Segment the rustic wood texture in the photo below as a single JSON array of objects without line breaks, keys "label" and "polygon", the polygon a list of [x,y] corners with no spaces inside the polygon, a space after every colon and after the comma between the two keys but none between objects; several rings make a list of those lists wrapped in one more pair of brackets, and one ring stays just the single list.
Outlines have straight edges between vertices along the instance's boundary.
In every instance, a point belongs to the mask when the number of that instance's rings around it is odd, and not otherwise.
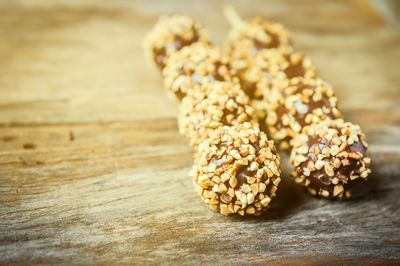
[{"label": "rustic wood texture", "polygon": [[259,15],[282,22],[291,30],[297,48],[307,53],[314,60],[322,77],[334,85],[347,119],[362,125],[369,140],[373,174],[358,195],[347,201],[337,202],[315,199],[291,181],[287,164],[283,181],[271,208],[265,215],[256,218],[224,217],[205,206],[194,193],[188,172],[191,168],[193,151],[178,133],[176,120],[177,108],[163,91],[159,72],[146,61],[141,46],[143,37],[161,14],[182,13],[191,15],[204,23],[216,44],[222,44],[229,26],[220,14],[223,2],[217,1],[73,1],[0,1],[0,263],[33,264],[61,263],[65,264],[122,263],[196,263],[318,263],[400,263],[400,74],[400,38],[379,18],[358,7],[355,1],[241,1],[231,2],[244,17]]}]

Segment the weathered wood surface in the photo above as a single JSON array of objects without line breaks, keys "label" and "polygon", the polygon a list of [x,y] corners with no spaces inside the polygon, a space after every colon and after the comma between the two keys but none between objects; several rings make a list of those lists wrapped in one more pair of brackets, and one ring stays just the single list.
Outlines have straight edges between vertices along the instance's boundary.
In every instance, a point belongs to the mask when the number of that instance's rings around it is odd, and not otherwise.
[{"label": "weathered wood surface", "polygon": [[322,76],[334,85],[348,120],[358,123],[363,127],[369,140],[373,174],[357,196],[348,201],[336,202],[314,199],[293,183],[287,172],[269,211],[263,216],[256,218],[224,217],[205,206],[194,193],[188,173],[192,162],[192,151],[177,130],[176,107],[163,92],[160,78],[156,70],[145,61],[141,45],[142,38],[162,13],[183,13],[192,15],[204,23],[217,44],[221,44],[229,27],[220,14],[221,2],[212,0],[189,3],[185,1],[66,1],[0,1],[0,263],[34,264],[39,263],[179,263],[331,263],[399,263],[400,255],[400,74],[400,38],[380,20],[347,1],[253,1],[238,1],[233,3],[244,16],[260,15],[281,21],[291,30],[297,46],[313,58]]}]

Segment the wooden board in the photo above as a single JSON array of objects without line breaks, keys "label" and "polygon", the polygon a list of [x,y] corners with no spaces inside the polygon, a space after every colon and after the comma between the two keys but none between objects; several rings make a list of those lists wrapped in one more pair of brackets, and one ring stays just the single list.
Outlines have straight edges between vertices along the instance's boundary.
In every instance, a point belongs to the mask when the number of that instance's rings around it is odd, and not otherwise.
[{"label": "wooden board", "polygon": [[98,1],[9,1],[0,1],[0,263],[25,264],[61,263],[65,264],[156,263],[180,264],[263,263],[349,263],[354,262],[383,264],[400,262],[400,74],[400,38],[378,18],[348,1],[241,1],[231,2],[244,17],[259,15],[282,22],[291,30],[297,48],[311,56],[323,78],[333,84],[347,119],[362,125],[369,141],[373,174],[358,195],[350,200],[338,202],[315,199],[293,183],[288,173],[290,169],[286,164],[284,177],[271,208],[265,215],[255,218],[225,217],[209,209],[195,195],[188,173],[191,167],[193,151],[178,133],[176,120],[177,108],[162,90],[162,82],[156,69],[146,62],[141,46],[143,38],[161,14],[182,13],[191,15],[204,23],[216,44],[222,44],[229,26],[220,14],[222,2],[216,1]]}]

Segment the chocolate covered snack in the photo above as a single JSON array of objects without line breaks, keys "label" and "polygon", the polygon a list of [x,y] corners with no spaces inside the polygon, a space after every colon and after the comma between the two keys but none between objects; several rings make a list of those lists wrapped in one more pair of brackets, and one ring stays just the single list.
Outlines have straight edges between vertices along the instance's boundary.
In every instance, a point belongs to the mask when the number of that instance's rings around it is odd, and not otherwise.
[{"label": "chocolate covered snack", "polygon": [[202,42],[197,42],[171,54],[163,71],[164,87],[170,95],[172,95],[179,102],[192,90],[200,90],[203,85],[211,84],[216,81],[227,81],[238,82],[238,80],[235,76],[235,73],[231,67],[228,58],[223,57],[220,49],[210,44]]},{"label": "chocolate covered snack", "polygon": [[196,191],[204,202],[214,209],[218,209],[224,215],[236,213],[240,215],[259,215],[268,208],[270,201],[274,196],[281,178],[280,159],[271,140],[269,142],[264,132],[260,132],[259,128],[247,122],[242,125],[229,127],[225,126],[215,130],[212,136],[201,144],[195,156],[195,162],[192,170],[193,182]]},{"label": "chocolate covered snack", "polygon": [[292,142],[293,147],[289,162],[294,165],[293,175],[296,182],[305,185],[311,194],[329,198],[335,198],[350,197],[352,186],[361,180],[365,180],[371,172],[369,168],[371,159],[365,154],[368,146],[365,141],[365,137],[359,126],[351,123],[346,123],[341,119],[332,120],[328,119],[320,123],[313,124],[304,128],[301,134],[296,135]]},{"label": "chocolate covered snack", "polygon": [[304,127],[308,125],[318,123],[328,118],[333,119],[343,117],[337,105],[337,99],[330,85],[319,79],[313,78],[293,78],[286,82],[278,85],[275,89],[263,96],[263,101],[259,101],[257,105],[265,109],[266,115],[265,123],[271,137],[278,142],[281,149],[289,149],[291,139],[301,132]]},{"label": "chocolate covered snack", "polygon": [[207,84],[196,90],[192,90],[183,100],[180,109],[178,120],[179,129],[180,133],[188,138],[191,145],[195,147],[205,140],[207,140],[216,129],[223,126],[229,126],[238,125],[249,122],[257,125],[254,109],[250,106],[249,99],[245,93],[240,88],[240,84],[229,82],[220,82],[217,81]]},{"label": "chocolate covered snack", "polygon": [[[299,53],[295,53],[289,42],[285,42],[281,48],[280,42],[275,45],[264,45],[262,49],[243,49],[243,44],[235,45],[237,41],[234,37],[237,31],[250,32],[254,29],[248,22],[237,22],[240,18],[231,10],[225,14],[233,26],[227,41],[227,52],[233,59],[232,65],[240,68],[239,77],[248,95],[260,121],[266,128],[270,137],[279,143],[281,149],[292,149],[290,162],[294,165],[293,174],[297,183],[303,183],[312,195],[338,199],[350,196],[350,187],[359,182],[353,181],[360,177],[364,181],[371,171],[368,167],[370,163],[370,158],[366,156],[367,145],[365,141],[365,137],[358,126],[342,120],[330,120],[342,117],[336,97],[328,84],[319,79],[311,60]],[[275,32],[263,31],[270,36],[264,40],[274,40],[279,34]],[[288,36],[287,30],[283,29],[283,36]]]},{"label": "chocolate covered snack", "polygon": [[[194,186],[201,199],[213,209],[217,209],[224,215],[236,213],[240,215],[259,215],[268,208],[270,201],[275,195],[280,179],[281,168],[280,161],[272,141],[268,141],[266,135],[260,131],[255,115],[254,110],[250,105],[248,96],[242,91],[238,80],[235,76],[236,69],[230,65],[230,61],[222,55],[220,50],[208,43],[207,35],[198,23],[189,18],[180,16],[176,16],[168,18],[161,19],[147,39],[145,45],[147,50],[153,57],[155,62],[163,71],[164,85],[169,94],[173,96],[180,103],[179,112],[179,130],[182,135],[186,136],[194,147],[198,147],[192,172]],[[178,40],[178,45],[174,45],[170,49],[171,40]],[[179,24],[174,26],[174,21]]]},{"label": "chocolate covered snack", "polygon": [[154,27],[152,31],[147,34],[144,43],[144,49],[148,55],[159,68],[161,70],[165,67],[166,61],[170,55],[184,47],[196,42],[208,42],[209,38],[208,34],[202,26],[191,17],[183,15],[175,15],[173,16],[162,16]]}]

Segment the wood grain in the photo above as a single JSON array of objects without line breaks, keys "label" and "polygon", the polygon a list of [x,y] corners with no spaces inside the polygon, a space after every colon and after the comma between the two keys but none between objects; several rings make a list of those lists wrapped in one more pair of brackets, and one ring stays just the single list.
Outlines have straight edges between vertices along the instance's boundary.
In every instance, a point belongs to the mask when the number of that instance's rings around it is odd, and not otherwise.
[{"label": "wood grain", "polygon": [[229,26],[220,15],[222,1],[197,1],[189,4],[183,1],[39,1],[0,1],[0,264],[134,264],[265,264],[352,264],[400,264],[400,75],[400,38],[380,20],[360,10],[350,1],[274,1],[231,2],[244,17],[259,15],[281,21],[291,30],[297,47],[311,56],[323,77],[334,85],[347,120],[361,124],[369,140],[373,174],[354,198],[338,202],[315,199],[293,183],[289,175],[290,168],[286,163],[284,177],[270,211],[258,218],[224,217],[205,206],[195,195],[188,173],[191,167],[193,151],[178,133],[175,104],[162,91],[162,82],[156,69],[146,62],[141,46],[143,36],[153,25],[159,15],[166,13],[181,13],[190,14],[204,23],[217,44],[222,44]]}]

